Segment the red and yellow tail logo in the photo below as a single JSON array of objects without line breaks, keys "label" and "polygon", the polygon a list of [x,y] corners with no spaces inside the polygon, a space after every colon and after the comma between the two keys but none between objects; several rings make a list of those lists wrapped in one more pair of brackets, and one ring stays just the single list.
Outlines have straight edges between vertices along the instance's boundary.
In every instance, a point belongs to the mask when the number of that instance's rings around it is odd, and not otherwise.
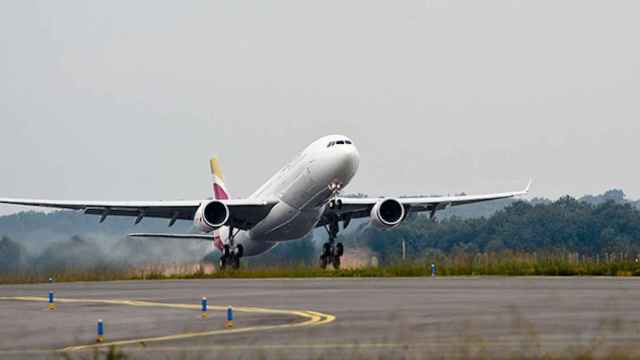
[{"label": "red and yellow tail logo", "polygon": [[224,183],[223,177],[220,168],[217,158],[212,158],[210,161],[210,165],[212,177],[212,183],[214,199],[221,200],[225,200],[229,199],[229,195]]},{"label": "red and yellow tail logo", "polygon": [[[215,157],[210,160],[210,166],[212,178],[212,183],[213,199],[220,200],[229,200],[229,194],[225,186],[221,170],[218,161],[219,160]],[[223,251],[224,245],[220,235],[220,231],[216,229],[213,233],[214,241],[214,245],[218,250]]]}]

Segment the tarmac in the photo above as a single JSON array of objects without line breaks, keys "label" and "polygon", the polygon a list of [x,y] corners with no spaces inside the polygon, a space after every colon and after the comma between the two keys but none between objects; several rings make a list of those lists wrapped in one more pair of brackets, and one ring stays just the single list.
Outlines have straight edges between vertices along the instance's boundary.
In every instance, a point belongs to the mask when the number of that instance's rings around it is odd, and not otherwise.
[{"label": "tarmac", "polygon": [[[443,358],[504,357],[591,353],[605,356],[613,353],[640,354],[640,278],[529,277],[431,277],[425,278],[262,279],[90,282],[0,286],[0,358],[88,358],[96,351],[107,351],[111,345],[133,358],[272,358],[283,359],[306,358]],[[96,343],[96,325],[99,318],[105,323],[104,343]],[[224,328],[228,304],[234,308],[234,328]],[[47,294],[51,290],[55,292],[56,310],[47,310]],[[207,296],[209,306],[208,317],[201,317],[200,299]]]}]

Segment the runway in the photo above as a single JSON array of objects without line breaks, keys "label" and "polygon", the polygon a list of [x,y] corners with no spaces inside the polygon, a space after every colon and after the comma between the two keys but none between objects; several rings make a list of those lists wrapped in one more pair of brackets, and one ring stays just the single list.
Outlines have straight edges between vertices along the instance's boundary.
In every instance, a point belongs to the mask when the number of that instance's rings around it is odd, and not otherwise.
[{"label": "runway", "polygon": [[[96,319],[103,319],[106,327],[106,346],[114,342],[127,354],[137,358],[154,358],[158,356],[193,358],[241,358],[360,357],[434,357],[467,356],[488,354],[507,357],[514,354],[557,354],[580,351],[638,353],[640,336],[640,278],[526,278],[476,277],[464,278],[309,279],[134,281],[0,286],[0,358],[49,358],[63,353],[72,356],[85,356],[95,345]],[[223,328],[226,305],[232,305],[236,311],[235,327],[231,330]],[[56,311],[47,310],[46,295],[51,288],[58,299]],[[209,318],[200,317],[199,302],[204,295],[210,303]]]}]

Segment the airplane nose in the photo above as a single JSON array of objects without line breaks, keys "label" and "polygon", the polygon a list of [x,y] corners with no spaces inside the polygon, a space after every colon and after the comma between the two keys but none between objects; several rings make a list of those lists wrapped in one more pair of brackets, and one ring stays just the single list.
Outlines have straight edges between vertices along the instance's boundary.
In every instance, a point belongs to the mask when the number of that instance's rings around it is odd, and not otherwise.
[{"label": "airplane nose", "polygon": [[355,146],[345,146],[340,149],[339,161],[340,173],[347,179],[351,179],[355,174],[359,166],[359,154]]},{"label": "airplane nose", "polygon": [[315,183],[331,186],[338,186],[343,187],[349,184],[351,180],[355,175],[359,166],[359,154],[357,150],[354,146],[348,146],[344,145],[337,145],[331,148],[313,161],[311,166],[312,177]]}]

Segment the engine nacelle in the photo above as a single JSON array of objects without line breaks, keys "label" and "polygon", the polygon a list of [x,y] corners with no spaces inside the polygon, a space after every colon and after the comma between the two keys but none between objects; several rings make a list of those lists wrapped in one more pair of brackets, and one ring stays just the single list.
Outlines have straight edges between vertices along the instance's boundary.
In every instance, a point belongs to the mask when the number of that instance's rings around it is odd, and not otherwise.
[{"label": "engine nacelle", "polygon": [[201,205],[198,209],[194,218],[194,225],[204,232],[211,232],[225,225],[229,219],[230,213],[228,206],[222,202],[215,200],[201,204]]},{"label": "engine nacelle", "polygon": [[398,200],[390,198],[379,200],[371,210],[371,222],[375,227],[386,229],[393,228],[401,224],[401,222],[405,219],[406,211],[403,205]]}]

